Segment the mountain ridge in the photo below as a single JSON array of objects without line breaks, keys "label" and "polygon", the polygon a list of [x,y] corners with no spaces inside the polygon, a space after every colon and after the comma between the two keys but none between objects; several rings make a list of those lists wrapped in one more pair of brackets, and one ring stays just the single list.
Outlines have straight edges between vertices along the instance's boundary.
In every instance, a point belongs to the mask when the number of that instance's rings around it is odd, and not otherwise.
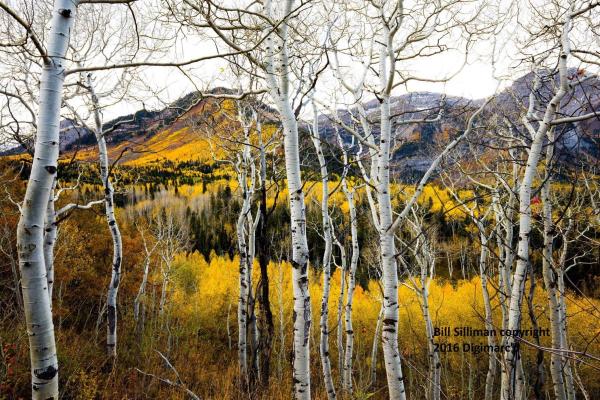
[{"label": "mountain ridge", "polygon": [[[236,128],[234,118],[219,114],[225,101],[210,97],[202,97],[199,92],[190,92],[162,109],[153,111],[142,109],[131,114],[118,117],[104,124],[103,129],[108,132],[106,136],[111,160],[118,160],[124,164],[139,164],[164,161],[197,161],[208,162],[212,157],[209,153],[206,131],[212,129],[223,131]],[[445,117],[436,122],[415,124],[391,124],[398,144],[393,157],[395,168],[405,176],[418,175],[428,168],[436,152],[432,150],[432,146],[442,144],[464,128],[464,117],[482,104],[483,99],[473,100],[458,96],[445,96],[440,93],[425,91],[410,93],[392,97],[391,102],[392,115],[403,115],[404,119],[434,117],[442,103]],[[561,146],[571,156],[582,151],[596,159],[600,156],[600,117],[573,124],[566,133],[561,136]],[[496,95],[486,110],[487,116],[517,114],[520,107],[526,107],[533,78],[531,73],[514,80],[512,85]],[[95,161],[95,138],[92,133],[68,120],[62,120],[61,125],[61,150],[64,154],[77,152],[80,159],[87,161]],[[594,77],[578,84],[563,110],[566,114],[581,114],[590,109],[600,109],[600,78]],[[349,142],[351,135],[338,127],[334,120],[338,118],[348,124],[352,124],[352,115],[355,111],[355,107],[336,109],[337,118],[325,112],[319,115],[319,125],[320,135],[331,144],[336,144],[335,133],[338,129],[344,140]],[[373,134],[378,137],[379,102],[376,98],[363,103],[368,118],[372,120]],[[257,102],[262,112],[271,123],[277,120],[277,113],[264,103]],[[548,96],[552,77],[546,78],[539,95]],[[217,86],[210,94],[233,94],[233,90]],[[578,70],[572,70],[569,77],[575,82],[581,78]],[[308,123],[302,121],[300,126],[306,128]]]}]

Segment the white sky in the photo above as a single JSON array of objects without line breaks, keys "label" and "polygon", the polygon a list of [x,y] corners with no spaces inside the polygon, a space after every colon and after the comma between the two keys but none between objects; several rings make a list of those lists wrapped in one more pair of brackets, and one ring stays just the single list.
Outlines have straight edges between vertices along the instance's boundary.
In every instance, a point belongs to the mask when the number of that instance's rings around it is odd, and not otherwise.
[{"label": "white sky", "polygon": [[[193,69],[195,83],[191,83],[189,79],[176,69],[168,68],[147,68],[142,72],[143,80],[148,84],[160,91],[160,98],[165,101],[173,101],[190,92],[195,90],[194,84],[201,89],[220,86],[231,87],[235,85],[226,74],[224,61],[208,61]],[[395,94],[399,95],[408,92],[422,91],[443,92],[452,96],[459,96],[471,99],[478,99],[487,97],[493,94],[499,86],[499,81],[495,79],[491,62],[480,60],[471,61],[461,69],[459,73],[449,81],[443,84],[411,81],[407,88],[402,87],[397,89]],[[439,57],[435,60],[419,63],[415,66],[423,76],[443,76],[455,71],[461,67],[464,55],[448,54]],[[104,110],[105,122],[120,115],[134,112],[142,108],[141,102],[121,102]],[[144,104],[149,108],[160,107],[160,104],[151,101]],[[510,81],[503,81],[500,87],[504,87],[510,84]]]}]

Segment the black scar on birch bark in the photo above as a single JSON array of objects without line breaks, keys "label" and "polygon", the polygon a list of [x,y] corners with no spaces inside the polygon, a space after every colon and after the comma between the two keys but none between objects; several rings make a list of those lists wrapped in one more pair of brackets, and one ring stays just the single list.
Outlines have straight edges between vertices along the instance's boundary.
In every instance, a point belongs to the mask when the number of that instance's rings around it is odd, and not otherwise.
[{"label": "black scar on birch bark", "polygon": [[308,346],[308,341],[310,337],[311,316],[310,307],[310,297],[308,297],[308,293],[307,291],[307,296],[304,301],[304,317],[305,321],[304,332],[304,346]]},{"label": "black scar on birch bark", "polygon": [[[120,257],[119,258],[118,256],[113,265],[113,269],[118,272],[120,268],[121,264],[121,260],[122,261]],[[118,280],[117,280],[114,287],[116,288],[118,285]]]},{"label": "black scar on birch bark", "polygon": [[48,172],[48,173],[53,174],[55,174],[57,170],[56,166],[49,165],[44,167]]},{"label": "black scar on birch bark", "polygon": [[115,306],[109,305],[107,311],[108,325],[110,333],[115,332],[116,328],[115,320],[116,318],[116,311]]},{"label": "black scar on birch bark", "polygon": [[60,15],[66,18],[70,18],[71,17],[72,11],[69,9],[60,9],[59,11]]},{"label": "black scar on birch bark", "polygon": [[51,365],[47,367],[42,369],[34,369],[34,374],[38,379],[49,380],[53,379],[56,375],[58,371],[58,369],[53,365]]}]

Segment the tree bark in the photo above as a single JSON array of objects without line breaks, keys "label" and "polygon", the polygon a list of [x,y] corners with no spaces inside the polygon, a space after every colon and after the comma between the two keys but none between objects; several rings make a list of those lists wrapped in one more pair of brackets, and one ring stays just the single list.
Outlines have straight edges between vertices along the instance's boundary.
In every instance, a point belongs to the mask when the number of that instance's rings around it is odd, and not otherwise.
[{"label": "tree bark", "polygon": [[88,88],[92,98],[92,104],[95,123],[94,132],[97,142],[99,154],[100,172],[104,190],[105,213],[108,228],[111,235],[113,246],[113,254],[112,261],[111,278],[107,294],[107,351],[110,356],[116,357],[117,353],[117,298],[120,281],[123,252],[122,245],[122,239],[115,213],[114,202],[114,189],[111,181],[110,172],[110,166],[106,141],[102,129],[102,122],[101,118],[98,98],[95,91],[91,72],[87,77]]},{"label": "tree bark", "polygon": [[57,183],[57,177],[53,181],[47,204],[45,220],[44,237],[44,259],[46,267],[48,290],[48,294],[50,306],[52,309],[52,300],[54,277],[54,251],[58,233],[58,228],[56,218],[57,217],[55,207],[55,190]]},{"label": "tree bark", "polygon": [[[354,189],[349,189],[345,177],[343,177],[342,185],[349,208],[349,215],[351,232],[352,252],[348,274],[348,288],[346,300],[345,315],[345,329],[346,337],[345,356],[343,372],[343,389],[351,395],[353,391],[353,360],[354,338],[353,322],[352,313],[353,299],[356,281],[356,272],[359,259],[359,251],[357,223],[357,215],[354,200]],[[348,161],[346,155],[345,157],[345,165]]]},{"label": "tree bark", "polygon": [[389,170],[391,133],[390,108],[390,100],[389,95],[384,95],[381,100],[381,128],[380,151],[378,163],[377,184],[377,193],[379,212],[379,240],[381,252],[383,289],[384,313],[382,335],[382,342],[389,393],[389,398],[404,400],[406,396],[401,364],[401,359],[398,346],[398,318],[399,314],[398,295],[398,276],[397,272],[395,240],[392,228],[393,218],[390,190]]},{"label": "tree bark", "polygon": [[[294,331],[293,336],[293,347],[294,351],[293,372],[294,398],[298,400],[307,400],[311,398],[310,385],[310,354],[309,349],[310,329],[312,321],[310,296],[308,281],[308,266],[309,256],[306,229],[306,215],[303,188],[301,176],[297,120],[292,108],[289,90],[289,74],[288,23],[285,19],[279,26],[278,35],[270,34],[266,42],[267,51],[266,72],[266,78],[270,88],[270,94],[281,116],[284,136],[284,147],[287,183],[289,198],[291,224],[292,266],[292,284],[294,297],[293,318]],[[286,0],[283,5],[283,16],[290,15],[294,0]],[[272,17],[272,4],[271,0],[265,0],[264,5],[266,16]],[[275,45],[280,49],[275,58]]]},{"label": "tree bark", "polygon": [[[552,265],[553,259],[553,252],[554,230],[552,218],[552,206],[550,197],[551,171],[547,171],[547,175],[544,183],[541,189],[541,199],[543,207],[543,234],[542,273],[548,301],[550,326],[552,334],[551,339],[552,348],[561,349],[560,315],[561,311],[557,295],[557,275]],[[555,398],[559,400],[566,400],[566,394],[562,366],[562,359],[561,355],[553,351],[550,355],[550,370],[552,379]],[[550,142],[546,151],[546,160],[547,168],[552,168],[553,147],[553,143]],[[549,139],[553,136],[551,128],[548,132]]]},{"label": "tree bark", "polygon": [[[519,191],[519,235],[518,240],[517,263],[513,277],[509,311],[508,330],[517,331],[521,325],[521,307],[529,259],[529,237],[531,230],[531,189],[541,152],[544,138],[556,113],[560,106],[561,99],[566,95],[568,86],[567,75],[567,61],[570,51],[569,33],[571,26],[571,15],[569,10],[562,28],[560,56],[558,65],[560,84],[559,89],[554,95],[547,106],[544,115],[537,128],[530,149],[524,174]],[[506,367],[506,371],[502,375],[502,400],[513,400],[518,390],[518,383],[516,363],[520,359],[519,352],[519,342],[512,336],[507,338],[507,349],[504,354]],[[526,125],[530,126],[529,115],[524,121]],[[530,110],[534,107],[530,99]]]},{"label": "tree bark", "polygon": [[71,29],[75,18],[77,1],[55,0],[48,36],[47,54],[49,59],[44,62],[40,84],[39,109],[35,147],[32,165],[17,231],[17,244],[22,291],[27,331],[29,338],[33,399],[58,399],[58,365],[51,309],[48,292],[47,267],[44,258],[44,221],[49,198],[56,175],[59,151],[59,126],[65,67],[64,62],[68,47]]},{"label": "tree bark", "polygon": [[322,259],[322,269],[323,267],[322,284],[323,290],[321,302],[320,319],[320,356],[322,365],[323,377],[327,395],[330,400],[336,399],[336,393],[332,375],[329,347],[329,305],[331,273],[331,259],[333,242],[329,212],[329,203],[328,170],[321,143],[321,138],[319,134],[318,118],[318,114],[316,106],[313,99],[312,104],[314,117],[311,132],[311,137],[317,156],[319,163],[321,178],[322,189],[321,212],[323,232],[323,238],[325,243],[325,247]]}]

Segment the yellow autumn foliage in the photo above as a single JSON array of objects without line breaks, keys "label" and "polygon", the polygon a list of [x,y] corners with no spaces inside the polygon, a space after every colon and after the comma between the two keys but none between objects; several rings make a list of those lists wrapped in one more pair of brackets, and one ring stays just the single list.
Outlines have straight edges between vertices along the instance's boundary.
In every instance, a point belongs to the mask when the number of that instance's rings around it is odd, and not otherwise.
[{"label": "yellow autumn foliage", "polygon": [[[194,253],[187,255],[179,255],[175,262],[175,282],[170,301],[172,315],[190,329],[198,327],[224,335],[229,331],[234,344],[237,336],[237,310],[239,279],[239,257],[217,256],[213,253],[208,261],[201,255]],[[453,282],[437,279],[430,282],[430,305],[434,326],[468,327],[484,330],[482,290],[479,278]],[[420,299],[405,280],[399,287],[399,340],[403,356],[412,361],[419,360],[426,363],[426,345],[425,327],[420,305]],[[380,292],[377,282],[371,281],[366,290],[359,286],[355,292],[353,311],[358,368],[368,368],[370,364],[370,354],[374,332],[380,308]],[[291,349],[291,334],[293,296],[291,282],[291,265],[287,262],[277,263],[271,262],[268,267],[270,283],[271,305],[275,320],[276,332],[282,327],[285,334],[284,349]],[[600,353],[600,344],[591,340],[598,332],[597,319],[591,318],[589,312],[596,313],[600,307],[600,301],[580,298],[574,294],[567,293],[569,340],[574,349],[586,348],[588,342],[593,342],[587,351],[594,355]],[[311,332],[313,343],[318,343],[319,330],[318,323],[322,289],[322,275],[309,268],[309,284],[313,314],[313,323]],[[332,349],[332,360],[336,360],[335,332],[337,325],[341,272],[338,268],[332,275],[329,308]],[[450,353],[442,353],[445,368],[460,369],[465,357],[470,363],[485,363],[488,358],[470,353]],[[539,283],[535,289],[534,301],[539,327],[548,328],[547,300],[543,289]],[[501,314],[498,294],[491,283],[489,287],[494,313],[494,324],[499,330],[501,326]],[[461,343],[486,344],[486,337],[457,338],[452,337],[435,339],[440,343]],[[579,371],[585,381],[589,382],[595,370],[582,365]],[[525,360],[535,360],[534,348],[524,346]],[[259,281],[259,269],[256,263],[253,269],[253,284]],[[541,337],[541,346],[551,346],[550,337]],[[524,317],[522,329],[531,328],[531,319]],[[281,345],[277,332],[274,347],[279,349]],[[525,303],[523,308],[524,316],[528,312]]]}]

